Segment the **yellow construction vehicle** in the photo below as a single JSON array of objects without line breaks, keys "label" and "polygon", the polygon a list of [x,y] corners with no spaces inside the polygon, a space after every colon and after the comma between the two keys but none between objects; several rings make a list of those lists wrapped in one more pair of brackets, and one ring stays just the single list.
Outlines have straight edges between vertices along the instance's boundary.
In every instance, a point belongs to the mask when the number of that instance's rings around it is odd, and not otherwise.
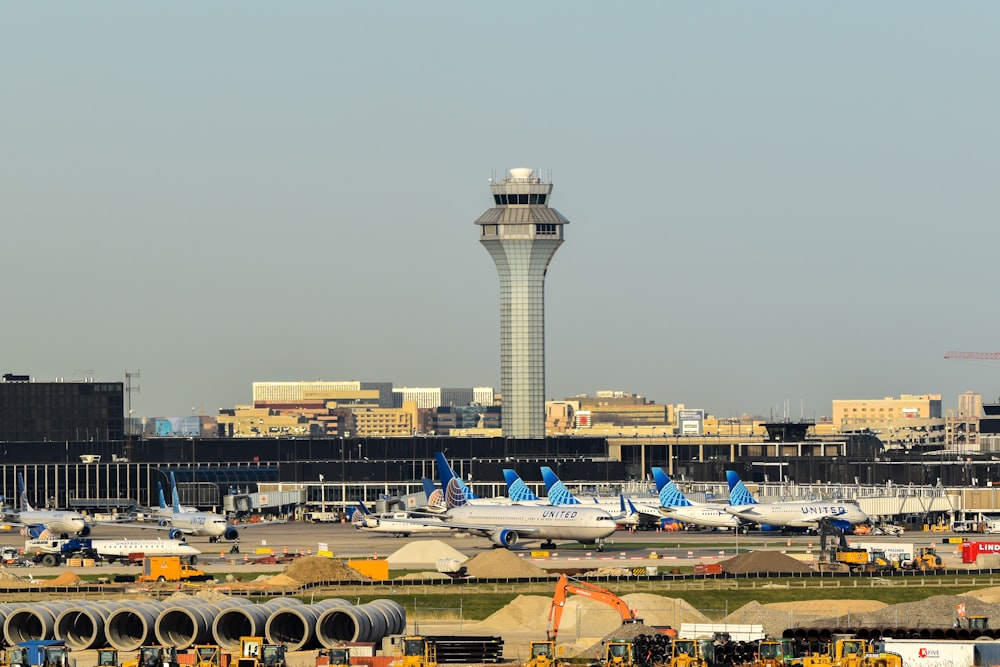
[{"label": "yellow construction vehicle", "polygon": [[795,660],[795,664],[804,667],[860,667],[861,662],[870,648],[867,642],[852,635],[834,635],[831,639],[828,652],[804,657]]},{"label": "yellow construction vehicle", "polygon": [[223,652],[220,646],[216,645],[197,645],[193,647],[194,667],[229,667],[231,655]]},{"label": "yellow construction vehicle", "polygon": [[111,648],[102,648],[97,650],[97,667],[120,667],[118,660],[118,653],[117,649]]},{"label": "yellow construction vehicle", "polygon": [[29,663],[27,655],[27,649],[20,647],[14,646],[0,649],[0,667],[29,667]]},{"label": "yellow construction vehicle", "polygon": [[241,645],[238,667],[285,667],[285,645],[266,643],[263,637],[252,637],[241,637],[240,641]]},{"label": "yellow construction vehicle", "polygon": [[545,641],[533,641],[529,642],[529,649],[530,657],[523,667],[553,667],[558,664],[555,658],[555,642],[551,640]]},{"label": "yellow construction vehicle", "polygon": [[621,639],[614,639],[605,643],[604,655],[601,661],[602,667],[632,667],[636,664],[634,646],[631,640]]},{"label": "yellow construction vehicle", "polygon": [[673,639],[671,642],[671,655],[669,663],[669,667],[705,667],[705,663],[699,643],[695,640],[691,639]]},{"label": "yellow construction vehicle", "polygon": [[914,558],[910,564],[910,568],[922,571],[931,571],[943,569],[944,567],[941,557],[936,552],[935,547],[919,547],[914,554]]},{"label": "yellow construction vehicle", "polygon": [[330,648],[321,648],[318,652],[315,663],[316,667],[350,667],[350,651],[349,647],[332,647]]},{"label": "yellow construction vehicle", "polygon": [[782,667],[786,664],[785,657],[785,648],[781,642],[777,640],[761,640],[758,644],[755,663],[755,667]]},{"label": "yellow construction vehicle", "polygon": [[120,667],[179,667],[179,662],[177,654],[177,649],[175,647],[153,646],[145,646],[140,648],[136,659],[124,662]]},{"label": "yellow construction vehicle", "polygon": [[400,667],[437,667],[437,659],[436,646],[432,643],[422,636],[405,636],[401,642],[402,657],[401,661],[393,661]]}]

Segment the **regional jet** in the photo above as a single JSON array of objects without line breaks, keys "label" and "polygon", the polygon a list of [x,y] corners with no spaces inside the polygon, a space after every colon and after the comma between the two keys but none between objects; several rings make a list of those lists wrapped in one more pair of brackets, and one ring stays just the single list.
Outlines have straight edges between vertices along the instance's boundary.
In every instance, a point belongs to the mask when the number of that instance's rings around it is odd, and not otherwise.
[{"label": "regional jet", "polygon": [[442,521],[438,521],[439,525],[434,525],[430,522],[424,523],[414,523],[410,520],[414,518],[409,512],[388,512],[375,514],[371,513],[363,503],[358,502],[358,509],[352,514],[351,521],[356,528],[362,531],[387,533],[399,537],[407,537],[413,534],[425,535],[430,534],[450,534],[455,532]]},{"label": "regional jet", "polygon": [[760,503],[751,495],[735,471],[727,471],[727,480],[730,490],[730,503],[725,510],[745,522],[787,528],[806,528],[818,530],[821,522],[827,520],[838,529],[845,530],[854,525],[870,521],[869,517],[861,510],[856,500],[848,499],[808,502],[803,501]]}]

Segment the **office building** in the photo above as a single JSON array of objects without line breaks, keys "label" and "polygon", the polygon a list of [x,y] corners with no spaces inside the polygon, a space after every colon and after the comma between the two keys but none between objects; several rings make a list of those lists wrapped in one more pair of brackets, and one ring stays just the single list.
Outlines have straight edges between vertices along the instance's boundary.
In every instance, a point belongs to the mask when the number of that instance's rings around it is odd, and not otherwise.
[{"label": "office building", "polygon": [[32,381],[29,376],[5,374],[0,382],[0,442],[29,441],[93,441],[122,440],[124,436],[124,383],[118,382],[73,381],[40,382]]}]

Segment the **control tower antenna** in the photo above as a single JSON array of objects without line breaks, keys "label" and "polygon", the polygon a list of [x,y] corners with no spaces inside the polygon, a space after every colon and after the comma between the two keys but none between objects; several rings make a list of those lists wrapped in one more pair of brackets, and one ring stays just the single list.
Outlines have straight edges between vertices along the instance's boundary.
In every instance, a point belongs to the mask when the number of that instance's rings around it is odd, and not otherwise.
[{"label": "control tower antenna", "polygon": [[563,241],[563,227],[570,221],[548,205],[553,186],[551,180],[542,180],[529,168],[514,168],[501,180],[491,179],[490,187],[495,205],[474,221],[480,228],[480,241],[494,260],[500,280],[500,342],[502,409],[502,430],[504,438],[545,438],[544,287],[544,281],[549,262]]}]

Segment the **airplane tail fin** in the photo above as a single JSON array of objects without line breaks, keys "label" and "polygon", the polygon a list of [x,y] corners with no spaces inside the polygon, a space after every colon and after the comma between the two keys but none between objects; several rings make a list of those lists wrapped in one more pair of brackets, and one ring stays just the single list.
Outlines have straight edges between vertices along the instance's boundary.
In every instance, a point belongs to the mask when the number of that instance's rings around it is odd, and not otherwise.
[{"label": "airplane tail fin", "polygon": [[525,483],[514,470],[504,468],[503,472],[508,490],[508,496],[511,501],[517,503],[517,502],[538,501],[540,499]]},{"label": "airplane tail fin", "polygon": [[575,497],[558,477],[550,467],[542,466],[541,471],[546,488],[548,501],[553,505],[578,505],[582,503]]},{"label": "airplane tail fin", "polygon": [[179,495],[176,484],[174,473],[171,470],[170,474],[170,478],[172,495],[172,500],[173,512],[176,514],[181,512],[179,497]]},{"label": "airplane tail fin", "polygon": [[31,511],[34,509],[31,505],[28,499],[26,488],[22,474],[19,471],[18,476],[18,480],[20,495],[20,503],[22,511]]},{"label": "airplane tail fin", "polygon": [[438,488],[433,481],[425,477],[422,480],[423,489],[427,498],[427,507],[432,508],[439,508],[444,507],[444,495],[441,489]]},{"label": "airplane tail fin", "polygon": [[159,504],[159,509],[167,509],[162,483],[158,481],[157,484],[158,488]]},{"label": "airplane tail fin", "polygon": [[350,519],[351,524],[357,527],[361,526],[365,524],[365,519],[370,513],[362,501],[358,501],[357,506],[353,512]]},{"label": "airplane tail fin", "polygon": [[692,506],[691,501],[687,499],[681,491],[669,477],[663,469],[659,467],[653,467],[652,472],[658,493],[661,506],[666,507],[687,507]]},{"label": "airplane tail fin", "polygon": [[735,471],[730,470],[726,472],[729,489],[729,505],[741,505],[758,504],[758,502],[750,493],[743,482]]},{"label": "airplane tail fin", "polygon": [[471,490],[454,472],[441,452],[436,452],[435,457],[445,499],[445,506],[449,509],[468,504],[469,500],[476,499],[475,495]]}]

